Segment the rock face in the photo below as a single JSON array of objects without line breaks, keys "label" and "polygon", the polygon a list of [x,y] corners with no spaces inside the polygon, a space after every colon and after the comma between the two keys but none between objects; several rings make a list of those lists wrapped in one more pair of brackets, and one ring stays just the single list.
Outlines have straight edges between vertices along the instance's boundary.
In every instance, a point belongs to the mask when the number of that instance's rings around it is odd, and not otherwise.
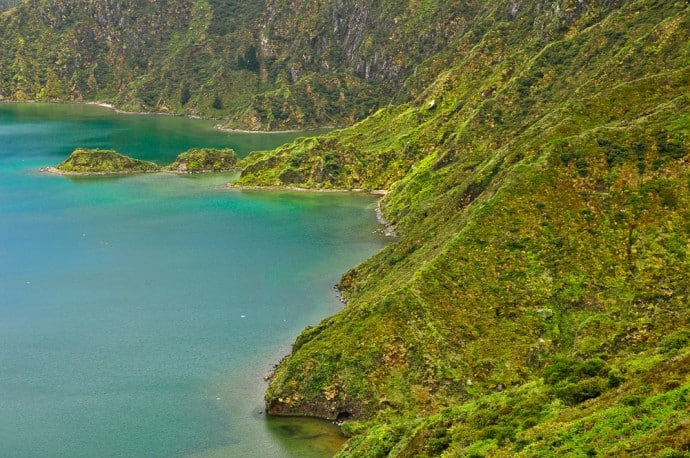
[{"label": "rock face", "polygon": [[284,0],[269,0],[260,22],[261,32],[262,54],[268,57],[286,57],[291,61],[290,76],[295,82],[311,71],[327,72],[332,69],[345,68],[365,81],[385,81],[391,90],[398,90],[415,65],[425,58],[444,48],[449,40],[461,29],[456,22],[463,10],[468,7],[460,2],[428,2],[422,7],[418,5],[407,5],[401,2],[362,0],[342,0],[321,3],[305,0],[292,1]]},{"label": "rock face", "polygon": [[89,149],[79,148],[74,151],[68,158],[56,167],[59,172],[69,174],[127,174],[147,172],[155,172],[160,170],[160,166],[151,162],[136,159],[123,155],[112,150]]},{"label": "rock face", "polygon": [[300,399],[294,398],[281,398],[271,399],[266,408],[267,412],[272,415],[283,416],[290,416],[295,414],[295,411],[299,411],[301,416],[315,417],[336,422],[359,416],[360,412],[359,402],[352,399],[340,399],[340,395],[334,386],[329,389],[325,389],[321,396],[317,398],[312,398],[305,402],[300,402]]}]

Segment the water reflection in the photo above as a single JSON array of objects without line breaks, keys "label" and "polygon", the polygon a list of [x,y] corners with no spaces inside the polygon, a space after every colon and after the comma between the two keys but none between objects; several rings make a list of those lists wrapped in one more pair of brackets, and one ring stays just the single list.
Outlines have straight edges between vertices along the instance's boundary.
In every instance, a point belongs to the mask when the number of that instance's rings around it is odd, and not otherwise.
[{"label": "water reflection", "polygon": [[268,416],[266,422],[267,428],[274,437],[278,439],[286,451],[294,456],[307,457],[322,457],[335,454],[342,446],[346,440],[336,425],[330,422],[313,418],[297,417],[280,417]]}]

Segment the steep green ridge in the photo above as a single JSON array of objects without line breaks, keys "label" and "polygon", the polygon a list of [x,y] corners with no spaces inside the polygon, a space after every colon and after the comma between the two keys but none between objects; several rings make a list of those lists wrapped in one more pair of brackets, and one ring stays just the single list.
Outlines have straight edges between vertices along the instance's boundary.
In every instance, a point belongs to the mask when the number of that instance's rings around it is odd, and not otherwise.
[{"label": "steep green ridge", "polygon": [[352,437],[343,453],[361,456],[527,456],[582,455],[686,456],[690,449],[689,373],[690,281],[690,13],[687,1],[583,1],[475,2],[462,21],[471,25],[441,53],[426,61],[404,85],[416,96],[410,103],[386,108],[350,128],[246,157],[239,184],[282,185],[321,188],[390,189],[382,204],[384,214],[402,236],[379,254],[346,274],[340,283],[349,304],[338,314],[305,331],[276,370],[265,399],[270,413],[347,420],[343,430]]},{"label": "steep green ridge", "polygon": [[404,82],[419,62],[437,52],[466,27],[461,12],[475,8],[474,2],[452,1],[397,2],[392,0],[347,0],[332,2],[269,0],[181,0],[98,2],[83,0],[24,0],[15,8],[0,14],[0,99],[110,102],[125,110],[165,112],[223,118],[226,126],[261,130],[350,125],[396,97],[407,99]]}]

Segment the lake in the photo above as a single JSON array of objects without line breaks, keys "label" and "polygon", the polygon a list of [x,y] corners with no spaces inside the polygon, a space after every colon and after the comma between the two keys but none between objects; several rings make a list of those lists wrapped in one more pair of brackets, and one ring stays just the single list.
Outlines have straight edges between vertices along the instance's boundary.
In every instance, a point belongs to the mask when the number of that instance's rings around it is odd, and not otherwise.
[{"label": "lake", "polygon": [[374,216],[375,197],[348,193],[307,193],[228,190],[222,186],[234,176],[153,174],[118,177],[67,177],[40,174],[39,168],[58,164],[76,147],[108,148],[142,159],[165,163],[192,146],[233,147],[242,157],[252,150],[270,149],[305,133],[245,134],[213,130],[213,122],[166,116],[125,115],[89,105],[0,104],[0,442],[1,456],[137,457],[210,456],[275,457],[330,457],[343,441],[334,426],[317,420],[266,418],[263,408],[264,376],[287,351],[301,329],[337,312],[341,306],[333,289],[341,274],[381,249],[386,243]]}]

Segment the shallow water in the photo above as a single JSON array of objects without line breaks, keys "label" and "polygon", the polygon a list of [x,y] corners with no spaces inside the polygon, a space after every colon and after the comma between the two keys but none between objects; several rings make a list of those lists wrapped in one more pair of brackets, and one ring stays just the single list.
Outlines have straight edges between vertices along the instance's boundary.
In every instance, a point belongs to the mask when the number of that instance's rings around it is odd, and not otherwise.
[{"label": "shallow water", "polygon": [[222,189],[230,175],[189,176],[158,174],[112,178],[48,176],[38,173],[38,168],[58,163],[78,146],[109,148],[144,159],[168,162],[191,146],[234,147],[241,156],[251,150],[272,148],[298,134],[231,134],[212,130],[212,123],[175,117],[118,115],[96,107],[49,105],[0,105],[0,394],[0,442],[4,456],[315,456],[329,456],[343,442],[336,429],[327,423],[304,419],[267,419],[263,411],[264,375],[286,352],[302,328],[338,311],[340,306],[331,288],[343,272],[382,248],[386,241],[377,231],[373,197],[363,195],[244,191]]}]

